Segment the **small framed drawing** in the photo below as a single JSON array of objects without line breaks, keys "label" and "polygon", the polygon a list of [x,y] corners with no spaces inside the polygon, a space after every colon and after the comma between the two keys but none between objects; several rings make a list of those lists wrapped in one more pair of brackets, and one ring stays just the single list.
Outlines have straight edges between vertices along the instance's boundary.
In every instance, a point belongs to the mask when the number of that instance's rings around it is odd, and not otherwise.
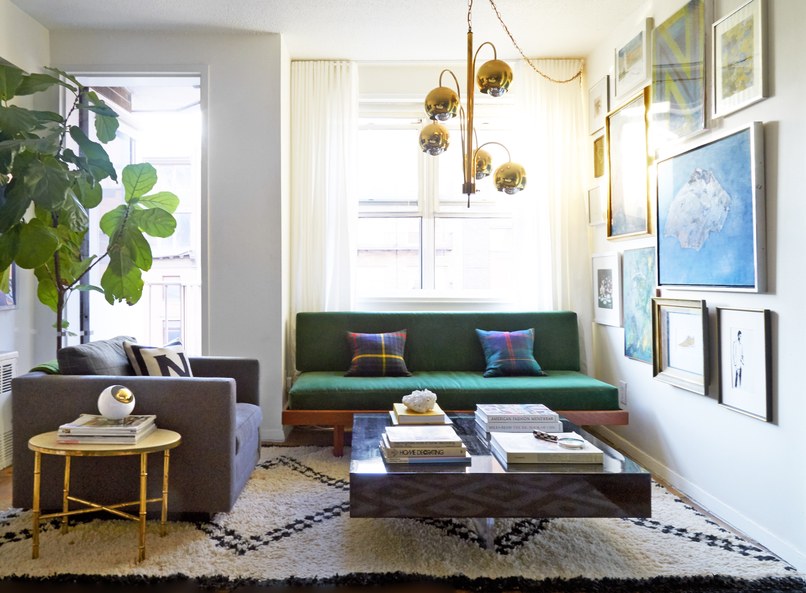
[{"label": "small framed drawing", "polygon": [[594,174],[594,178],[601,178],[605,173],[605,148],[604,135],[601,135],[593,140],[593,160],[594,166],[593,170]]},{"label": "small framed drawing", "polygon": [[625,357],[652,364],[652,298],[655,293],[656,278],[655,247],[644,247],[624,250],[622,260],[623,281],[622,285],[623,301],[624,349]]},{"label": "small framed drawing", "polygon": [[717,308],[718,359],[719,369],[719,403],[737,411],[767,422],[772,421],[772,385],[770,315],[770,310],[753,310],[722,308]]},{"label": "small framed drawing", "polygon": [[622,318],[621,269],[621,258],[618,252],[604,254],[595,254],[592,258],[593,277],[592,278],[594,303],[594,321],[600,324],[620,327]]},{"label": "small framed drawing", "polygon": [[709,378],[708,367],[708,315],[705,300],[694,300],[653,297],[652,302],[653,356],[653,373],[655,378],[666,383],[703,395],[708,393]]},{"label": "small framed drawing", "polygon": [[604,210],[601,195],[601,190],[599,186],[596,186],[589,189],[587,193],[587,201],[588,223],[591,226],[599,225],[604,223]]},{"label": "small framed drawing", "polygon": [[589,116],[589,130],[591,135],[604,128],[605,117],[609,109],[609,76],[607,75],[589,89],[589,102],[588,106]]},{"label": "small framed drawing", "polygon": [[653,18],[646,18],[640,31],[635,32],[623,45],[615,49],[614,78],[614,98],[616,102],[620,102],[630,96],[637,88],[647,85],[651,79],[650,41],[653,27]]},{"label": "small framed drawing", "polygon": [[766,4],[764,0],[752,0],[713,24],[713,61],[714,65],[713,88],[713,117],[721,117],[741,109],[761,100],[767,96],[765,73],[765,50]]},{"label": "small framed drawing", "polygon": [[692,288],[744,292],[764,292],[766,282],[763,124],[755,122],[736,130],[729,131],[667,158],[659,158],[656,165],[657,209],[658,285],[671,288]]},{"label": "small framed drawing", "polygon": [[706,0],[691,0],[657,27],[653,33],[652,54],[653,72],[652,76],[650,117],[653,148],[659,149],[666,143],[690,136],[705,129],[706,49]]},{"label": "small framed drawing", "polygon": [[[16,288],[16,275],[15,264],[13,264],[8,267],[6,271],[0,274],[0,310],[11,309],[15,308],[17,303]],[[7,287],[8,291],[4,290],[6,286],[6,276],[8,280]]]},{"label": "small framed drawing", "polygon": [[608,154],[609,185],[607,221],[607,239],[614,239],[647,234],[649,230],[649,191],[647,131],[646,120],[648,91],[645,87],[638,95],[608,115],[606,119],[606,143]]}]

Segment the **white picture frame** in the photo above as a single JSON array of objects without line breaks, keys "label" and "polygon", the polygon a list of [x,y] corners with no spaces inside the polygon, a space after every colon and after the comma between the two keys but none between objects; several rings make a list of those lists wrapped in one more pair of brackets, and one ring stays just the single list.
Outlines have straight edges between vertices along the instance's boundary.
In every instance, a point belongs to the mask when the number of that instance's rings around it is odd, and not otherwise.
[{"label": "white picture frame", "polygon": [[604,128],[606,115],[609,110],[609,76],[607,74],[589,89],[588,98],[589,124],[589,133],[593,135]]},{"label": "white picture frame", "polygon": [[635,32],[621,45],[615,49],[614,58],[614,101],[618,103],[630,97],[635,90],[650,83],[652,74],[651,63],[651,38],[654,22],[652,18],[646,18],[641,28]]},{"label": "white picture frame", "polygon": [[653,360],[653,375],[656,380],[702,395],[707,395],[709,388],[709,372],[708,355],[709,351],[708,326],[708,312],[705,300],[678,299],[653,297],[652,302]]},{"label": "white picture frame", "polygon": [[621,259],[621,254],[617,252],[602,254],[594,254],[592,258],[592,280],[594,311],[594,321],[599,324],[620,327],[622,323]]},{"label": "white picture frame", "polygon": [[599,185],[589,188],[587,194],[587,204],[588,222],[589,226],[594,226],[603,225],[605,222],[605,213],[606,209],[603,200],[603,194]]}]

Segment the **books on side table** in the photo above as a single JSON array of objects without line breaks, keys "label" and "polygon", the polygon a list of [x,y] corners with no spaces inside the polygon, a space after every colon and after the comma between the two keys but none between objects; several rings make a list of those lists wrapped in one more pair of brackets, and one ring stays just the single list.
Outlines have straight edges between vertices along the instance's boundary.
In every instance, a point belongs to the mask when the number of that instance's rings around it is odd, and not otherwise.
[{"label": "books on side table", "polygon": [[130,415],[120,420],[112,420],[99,415],[89,414],[81,414],[75,421],[60,425],[57,432],[57,442],[65,444],[135,444],[156,429],[156,415]]},{"label": "books on side table", "polygon": [[399,425],[387,426],[382,436],[379,445],[384,460],[388,463],[467,463],[472,459],[466,447],[454,429],[452,425],[438,424],[430,425],[423,424],[419,425]]},{"label": "books on side table", "polygon": [[546,432],[561,432],[563,427],[559,414],[542,404],[477,404],[475,415],[475,420],[479,431],[487,436],[493,431],[502,432],[530,432],[534,430],[540,430]]},{"label": "books on side table", "polygon": [[394,403],[393,408],[390,412],[393,424],[398,425],[437,424],[449,424],[450,420],[438,404],[434,404],[432,410],[425,412],[416,412],[410,409],[404,403]]},{"label": "books on side table", "polygon": [[[564,432],[555,434],[559,442],[552,442],[535,438],[531,432],[492,432],[490,439],[490,449],[493,454],[505,467],[509,464],[530,463],[534,464],[557,463],[602,464],[604,460],[603,451],[574,432]],[[563,439],[569,439],[580,448],[566,448],[560,444]]]}]

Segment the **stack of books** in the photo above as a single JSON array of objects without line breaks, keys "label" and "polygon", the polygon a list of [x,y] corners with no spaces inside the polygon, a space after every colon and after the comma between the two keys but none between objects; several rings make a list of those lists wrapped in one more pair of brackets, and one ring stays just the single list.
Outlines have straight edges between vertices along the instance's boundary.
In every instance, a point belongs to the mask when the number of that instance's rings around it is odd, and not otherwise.
[{"label": "stack of books", "polygon": [[155,415],[130,415],[120,420],[112,420],[99,415],[87,414],[81,414],[76,420],[59,426],[57,433],[57,442],[65,444],[135,444],[156,429]]},{"label": "stack of books", "polygon": [[390,412],[393,424],[397,425],[428,424],[447,424],[451,422],[438,404],[434,404],[432,410],[425,412],[417,412],[410,409],[402,403],[394,403],[393,408]]},{"label": "stack of books", "polygon": [[470,455],[461,439],[451,425],[397,425],[386,427],[379,445],[384,460],[389,463],[469,463],[471,459]]},{"label": "stack of books", "polygon": [[503,432],[530,432],[536,430],[547,432],[560,432],[564,429],[559,415],[542,404],[477,404],[475,415],[476,426],[479,432],[487,438],[492,431]]},{"label": "stack of books", "polygon": [[492,432],[490,439],[490,449],[493,454],[505,468],[510,464],[554,464],[558,463],[569,464],[602,464],[604,459],[603,451],[583,438],[577,433],[571,432],[555,433],[558,439],[568,438],[579,444],[581,448],[565,448],[558,443],[535,438],[532,433],[498,432]]}]

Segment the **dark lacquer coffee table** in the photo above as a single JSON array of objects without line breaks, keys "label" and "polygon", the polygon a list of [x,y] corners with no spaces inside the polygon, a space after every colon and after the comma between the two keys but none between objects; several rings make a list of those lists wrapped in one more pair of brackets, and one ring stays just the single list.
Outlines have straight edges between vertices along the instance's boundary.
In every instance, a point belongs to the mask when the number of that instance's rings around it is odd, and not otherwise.
[{"label": "dark lacquer coffee table", "polygon": [[473,414],[451,415],[454,425],[472,456],[471,464],[384,464],[378,445],[382,432],[391,422],[388,414],[356,414],[354,418],[350,472],[350,517],[488,518],[617,517],[651,517],[651,480],[649,472],[624,455],[566,420],[564,429],[576,431],[605,452],[605,459],[602,465],[558,464],[510,464],[506,470],[490,452],[487,440],[476,432]]}]

